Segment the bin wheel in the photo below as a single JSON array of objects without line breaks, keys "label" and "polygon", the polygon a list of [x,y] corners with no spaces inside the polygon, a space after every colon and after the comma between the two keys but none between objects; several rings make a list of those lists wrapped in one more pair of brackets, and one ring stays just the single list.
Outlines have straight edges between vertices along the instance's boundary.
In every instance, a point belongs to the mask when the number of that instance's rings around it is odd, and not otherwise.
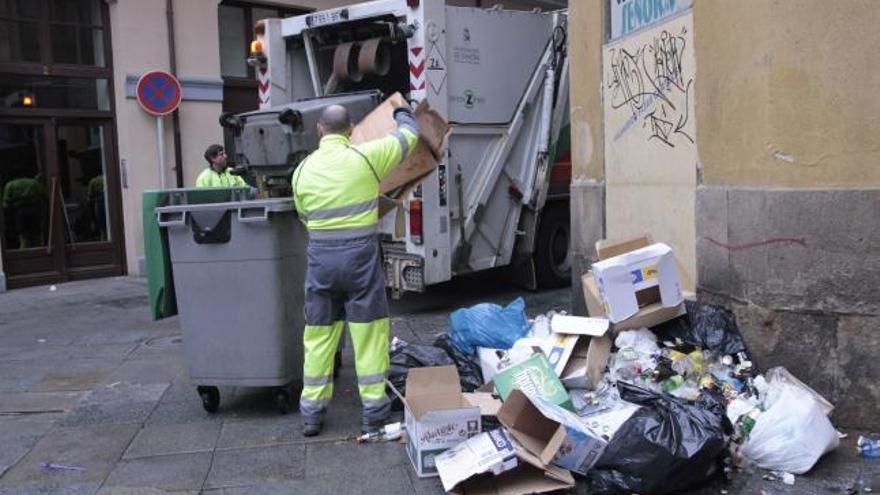
[{"label": "bin wheel", "polygon": [[218,411],[220,400],[220,396],[219,389],[214,386],[198,386],[197,389],[199,395],[202,401],[203,408],[210,413],[214,413]]},{"label": "bin wheel", "polygon": [[291,394],[289,390],[285,388],[277,388],[274,393],[274,398],[277,410],[280,414],[285,415],[289,413],[292,409],[293,402]]},{"label": "bin wheel", "polygon": [[335,355],[335,360],[334,364],[333,377],[335,379],[339,377],[342,364],[342,355],[341,351],[337,351]]}]

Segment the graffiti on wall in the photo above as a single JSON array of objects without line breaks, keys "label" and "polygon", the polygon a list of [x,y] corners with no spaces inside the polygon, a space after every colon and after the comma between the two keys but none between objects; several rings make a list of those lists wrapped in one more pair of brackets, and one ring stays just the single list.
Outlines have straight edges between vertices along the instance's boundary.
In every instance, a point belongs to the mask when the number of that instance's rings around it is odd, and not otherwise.
[{"label": "graffiti on wall", "polygon": [[695,209],[698,165],[696,97],[696,65],[694,49],[694,24],[692,11],[687,11],[631,33],[603,46],[602,98],[604,131],[606,215],[606,233],[609,238],[624,238],[649,233],[673,247],[687,271],[682,283],[690,287],[696,276],[696,216]]},{"label": "graffiti on wall", "polygon": [[662,28],[634,43],[623,42],[608,49],[607,55],[610,66],[605,68],[606,96],[610,101],[610,110],[628,112],[627,119],[619,129],[613,129],[615,141],[635,128],[641,129],[645,139],[669,147],[695,142],[692,123],[694,76],[693,67],[686,67],[693,59],[693,48],[689,43],[688,25]]}]

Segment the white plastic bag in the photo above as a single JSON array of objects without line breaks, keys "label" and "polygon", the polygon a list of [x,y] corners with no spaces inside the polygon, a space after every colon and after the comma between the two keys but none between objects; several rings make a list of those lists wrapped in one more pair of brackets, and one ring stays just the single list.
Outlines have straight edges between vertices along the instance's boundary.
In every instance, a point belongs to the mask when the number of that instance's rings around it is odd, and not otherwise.
[{"label": "white plastic bag", "polygon": [[548,337],[551,333],[550,321],[555,314],[556,313],[552,311],[544,315],[538,315],[532,323],[530,333],[526,336],[542,339]]},{"label": "white plastic bag", "polygon": [[615,345],[620,349],[627,348],[631,348],[640,355],[645,356],[651,356],[659,351],[656,336],[649,330],[643,327],[637,330],[625,331],[619,333],[615,340]]},{"label": "white plastic bag", "polygon": [[610,375],[614,380],[621,380],[629,382],[636,382],[640,385],[655,390],[659,390],[659,385],[653,381],[638,380],[645,370],[652,369],[657,365],[654,357],[659,351],[656,341],[656,336],[645,327],[636,330],[624,331],[617,336],[614,343],[620,349],[612,358],[609,365]]},{"label": "white plastic bag", "polygon": [[775,367],[770,369],[766,373],[766,379],[771,383],[780,382],[787,383],[801,389],[813,396],[825,413],[830,416],[834,409],[834,405],[817,392],[801,381],[783,367]]},{"label": "white plastic bag", "polygon": [[836,448],[840,444],[837,432],[826,415],[823,408],[810,394],[795,386],[784,382],[775,382],[770,384],[764,405],[767,409],[756,418],[756,423],[740,451],[744,458],[762,468],[771,470],[802,474],[808,472],[822,455]]}]

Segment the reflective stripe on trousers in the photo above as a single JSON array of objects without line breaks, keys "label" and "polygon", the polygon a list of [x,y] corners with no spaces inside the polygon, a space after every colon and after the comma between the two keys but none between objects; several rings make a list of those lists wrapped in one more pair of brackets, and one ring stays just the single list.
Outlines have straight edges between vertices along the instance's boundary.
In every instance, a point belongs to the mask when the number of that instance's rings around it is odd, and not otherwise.
[{"label": "reflective stripe on trousers", "polygon": [[359,390],[363,405],[363,420],[372,423],[384,421],[390,413],[390,403],[386,395],[384,378],[388,371],[389,361],[388,347],[390,331],[384,273],[377,236],[372,235],[353,239],[331,240],[318,240],[310,237],[306,283],[303,392],[300,403],[300,410],[304,423],[321,423],[333,391],[332,377],[335,353],[341,339],[345,320],[347,319],[355,354]]}]

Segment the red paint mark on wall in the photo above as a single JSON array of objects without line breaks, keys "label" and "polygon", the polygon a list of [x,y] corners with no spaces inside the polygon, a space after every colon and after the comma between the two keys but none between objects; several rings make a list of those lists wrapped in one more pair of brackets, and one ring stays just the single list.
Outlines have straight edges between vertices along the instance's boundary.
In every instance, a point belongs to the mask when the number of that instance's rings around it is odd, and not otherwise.
[{"label": "red paint mark on wall", "polygon": [[806,240],[802,238],[774,238],[738,245],[731,245],[716,240],[710,237],[706,237],[705,239],[717,246],[732,252],[741,251],[762,247],[775,244],[794,244],[806,248],[807,246]]}]

